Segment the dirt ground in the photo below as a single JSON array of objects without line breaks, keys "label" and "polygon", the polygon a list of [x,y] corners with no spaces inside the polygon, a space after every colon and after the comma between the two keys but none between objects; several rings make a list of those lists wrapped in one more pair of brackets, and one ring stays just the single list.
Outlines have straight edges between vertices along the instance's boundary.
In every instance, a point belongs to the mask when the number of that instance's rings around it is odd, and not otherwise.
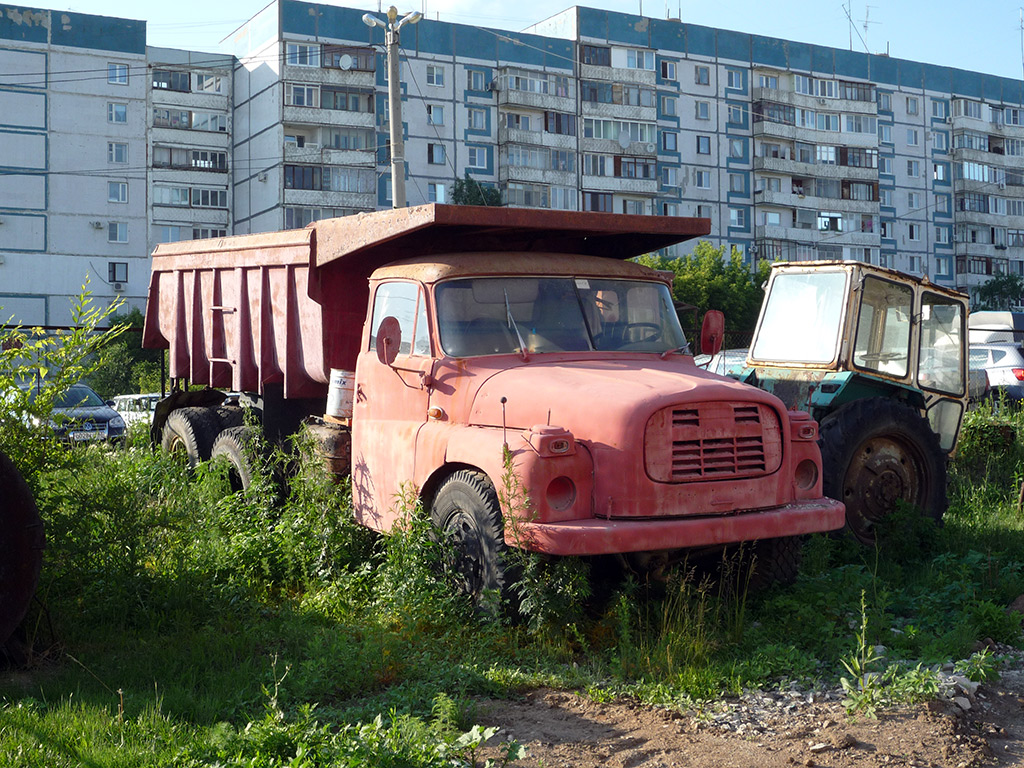
[{"label": "dirt ground", "polygon": [[[741,704],[730,728],[723,728],[704,715],[661,710],[626,701],[602,704],[571,693],[537,689],[519,701],[492,701],[482,705],[476,721],[501,728],[493,741],[514,739],[528,748],[527,758],[513,764],[519,766],[590,768],[600,766],[619,768],[788,768],[795,765],[840,768],[891,766],[962,768],[978,766],[1024,766],[1024,671],[1004,671],[1000,681],[981,685],[971,697],[961,697],[959,702],[942,700],[880,713],[877,720],[847,718],[840,701],[802,702],[800,707],[752,711]],[[751,726],[736,725],[736,718],[751,717]],[[497,757],[499,749],[489,748],[486,756]]]}]

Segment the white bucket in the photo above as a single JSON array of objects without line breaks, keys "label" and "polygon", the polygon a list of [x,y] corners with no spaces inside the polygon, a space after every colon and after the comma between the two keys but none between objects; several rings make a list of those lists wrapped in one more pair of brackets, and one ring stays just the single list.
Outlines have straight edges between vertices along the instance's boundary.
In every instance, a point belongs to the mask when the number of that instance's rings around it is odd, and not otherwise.
[{"label": "white bucket", "polygon": [[352,417],[354,384],[355,375],[353,371],[335,369],[331,369],[326,414],[333,417],[348,419]]}]

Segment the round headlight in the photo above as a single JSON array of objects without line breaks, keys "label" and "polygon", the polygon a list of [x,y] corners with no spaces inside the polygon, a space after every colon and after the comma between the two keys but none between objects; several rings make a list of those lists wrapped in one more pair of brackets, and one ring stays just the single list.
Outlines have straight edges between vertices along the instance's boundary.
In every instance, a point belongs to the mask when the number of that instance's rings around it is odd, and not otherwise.
[{"label": "round headlight", "polygon": [[121,429],[125,428],[125,423],[123,419],[120,415],[115,415],[109,422],[109,426],[110,426],[116,429]]}]

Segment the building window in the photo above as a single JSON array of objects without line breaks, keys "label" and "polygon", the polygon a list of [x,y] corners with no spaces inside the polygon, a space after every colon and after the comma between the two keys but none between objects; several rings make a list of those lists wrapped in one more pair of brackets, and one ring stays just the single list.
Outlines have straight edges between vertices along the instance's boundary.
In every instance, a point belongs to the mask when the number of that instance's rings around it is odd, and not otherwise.
[{"label": "building window", "polygon": [[152,72],[152,88],[157,89],[170,90],[188,93],[190,90],[190,76],[188,72],[177,71],[161,69],[154,69]]},{"label": "building window", "polygon": [[115,243],[128,243],[128,228],[127,223],[121,222],[108,222],[108,242]]},{"label": "building window", "polygon": [[320,103],[319,94],[320,96],[319,88],[315,86],[292,83],[286,83],[284,93],[285,105],[304,107],[319,107]]},{"label": "building window", "polygon": [[817,130],[822,131],[833,131],[838,132],[840,129],[839,115],[832,113],[817,113]]},{"label": "building window", "polygon": [[710,219],[712,211],[710,205],[703,204],[699,204],[695,206],[695,211],[694,215],[698,218],[705,218]]},{"label": "building window", "polygon": [[662,79],[671,81],[675,81],[677,78],[676,62],[672,61],[662,61],[660,66]]},{"label": "building window", "polygon": [[663,115],[668,116],[675,116],[677,113],[677,99],[673,96],[663,96],[661,99],[661,110]]},{"label": "building window", "polygon": [[708,66],[698,65],[695,68],[695,84],[702,85],[709,85],[709,73],[710,71]]},{"label": "building window", "polygon": [[676,132],[668,131],[664,131],[662,134],[662,149],[667,152],[677,152],[677,147],[678,135]]},{"label": "building window", "polygon": [[191,115],[191,126],[193,130],[198,130],[216,132],[226,132],[227,128],[227,116],[223,114],[199,112],[193,112]]},{"label": "building window", "polygon": [[729,191],[735,193],[745,193],[745,180],[743,174],[729,173]]},{"label": "building window", "polygon": [[225,78],[219,75],[199,74],[195,74],[195,90],[198,92],[224,94],[224,88]]},{"label": "building window", "polygon": [[729,141],[729,157],[735,159],[741,159],[745,157],[746,153],[746,143],[745,139],[739,138],[731,138]]},{"label": "building window", "polygon": [[920,200],[919,193],[911,191],[907,195],[908,208],[912,211],[918,209],[920,204]]},{"label": "building window", "polygon": [[576,196],[577,192],[574,187],[562,187],[554,186],[550,188],[550,208],[558,210],[575,210],[576,206]]},{"label": "building window", "polygon": [[108,283],[126,283],[128,280],[128,263],[124,262],[108,262]]},{"label": "building window", "polygon": [[544,128],[545,132],[566,135],[576,135],[576,130],[575,115],[559,112],[547,111],[544,117],[545,121]]},{"label": "building window", "polygon": [[428,85],[437,86],[444,86],[444,71],[443,67],[436,65],[427,65],[426,70],[426,81]]},{"label": "building window", "polygon": [[486,130],[486,117],[487,111],[483,109],[471,108],[467,110],[468,128],[475,130]]},{"label": "building window", "polygon": [[910,177],[915,178],[920,176],[920,161],[916,160],[907,160],[907,175]]},{"label": "building window", "polygon": [[627,68],[654,71],[654,52],[650,50],[627,49]]},{"label": "building window", "polygon": [[762,88],[778,89],[779,85],[777,76],[771,75],[759,75],[759,86]]},{"label": "building window", "polygon": [[191,191],[191,203],[193,207],[214,208],[227,208],[227,190],[223,189],[215,189],[193,188]]},{"label": "building window", "polygon": [[744,86],[744,79],[742,70],[728,68],[726,71],[726,88],[732,90],[743,90]]},{"label": "building window", "polygon": [[591,192],[583,191],[583,210],[587,211],[608,212],[612,212],[613,197],[611,193],[605,193]]},{"label": "building window", "polygon": [[913,128],[907,128],[907,142],[908,146],[919,146],[919,133],[917,129]]},{"label": "building window", "polygon": [[696,138],[696,150],[698,154],[711,155],[711,140],[710,136],[698,135]]},{"label": "building window", "polygon": [[122,103],[107,103],[107,116],[108,122],[113,123],[123,124],[127,123],[127,105]]},{"label": "building window", "polygon": [[187,187],[174,187],[159,185],[155,185],[152,192],[154,205],[162,205],[184,207],[190,206],[190,189]]},{"label": "building window", "polygon": [[933,149],[937,151],[948,151],[948,134],[944,131],[936,131],[932,133]]},{"label": "building window", "polygon": [[679,187],[679,169],[676,167],[662,167],[662,184],[666,187]]},{"label": "building window", "polygon": [[580,51],[581,62],[588,65],[607,66],[611,66],[610,48],[591,45],[582,45]]},{"label": "building window", "polygon": [[908,226],[908,239],[915,242],[920,240],[921,224],[910,223]]},{"label": "building window", "polygon": [[935,232],[935,243],[944,245],[950,243],[949,228],[947,227],[935,227],[934,234]]},{"label": "building window", "polygon": [[907,96],[906,99],[906,110],[908,115],[917,115],[919,110],[919,102],[917,97]]},{"label": "building window", "polygon": [[108,70],[107,75],[109,84],[128,85],[128,64],[108,63]]},{"label": "building window", "polygon": [[444,144],[428,143],[427,148],[427,161],[429,164],[442,165],[445,163],[446,154]]},{"label": "building window", "polygon": [[153,113],[153,123],[154,127],[163,127],[187,129],[191,126],[191,113],[185,110],[162,108],[154,108]]},{"label": "building window", "polygon": [[704,101],[697,101],[695,104],[695,117],[699,120],[710,120],[710,102]]},{"label": "building window", "polygon": [[743,124],[745,119],[745,112],[743,106],[739,105],[729,105],[728,110],[728,122],[734,124]]},{"label": "building window", "polygon": [[432,203],[440,203],[442,204],[446,202],[445,195],[445,187],[443,183],[428,183],[428,201]]},{"label": "building window", "polygon": [[947,165],[944,163],[937,163],[933,165],[933,181],[946,181],[948,177]]},{"label": "building window", "polygon": [[742,208],[729,208],[730,220],[730,228],[746,228],[746,210]]},{"label": "building window", "polygon": [[128,203],[128,186],[127,182],[112,181],[108,181],[108,202],[119,203]]},{"label": "building window", "polygon": [[320,67],[320,45],[292,43],[286,43],[286,58],[285,63],[292,66]]},{"label": "building window", "polygon": [[893,158],[891,157],[880,156],[878,159],[878,168],[880,174],[886,174],[890,175],[893,174],[892,165]]},{"label": "building window", "polygon": [[428,124],[433,125],[444,125],[444,109],[443,105],[429,104],[426,107]]},{"label": "building window", "polygon": [[931,101],[932,108],[932,117],[943,119],[948,115],[947,103],[945,101],[933,100]]},{"label": "building window", "polygon": [[226,229],[222,228],[202,227],[196,227],[192,229],[192,235],[193,239],[223,238],[227,234]]},{"label": "building window", "polygon": [[107,146],[108,162],[111,163],[123,164],[128,162],[128,143],[108,142]]},{"label": "building window", "polygon": [[373,72],[376,68],[376,56],[374,51],[370,48],[333,45],[325,45],[322,52],[323,60],[322,66],[328,68],[357,71]]},{"label": "building window", "polygon": [[487,150],[483,147],[475,147],[471,146],[467,148],[467,167],[483,169],[487,167]]},{"label": "building window", "polygon": [[[374,113],[374,95],[372,91],[364,89],[336,86],[325,86],[321,87],[319,94],[320,106],[325,109],[366,113]],[[307,106],[317,106],[314,102]]]},{"label": "building window", "polygon": [[878,111],[891,111],[891,93],[878,91],[877,94]]},{"label": "building window", "polygon": [[469,82],[469,90],[476,91],[484,91],[487,87],[486,76],[485,72],[478,70],[469,70],[468,76]]},{"label": "building window", "polygon": [[694,187],[702,189],[711,189],[711,175],[710,171],[702,170],[696,170],[694,173]]},{"label": "building window", "polygon": [[878,127],[879,143],[891,144],[893,143],[892,136],[892,126],[889,124],[885,124],[879,123]]}]

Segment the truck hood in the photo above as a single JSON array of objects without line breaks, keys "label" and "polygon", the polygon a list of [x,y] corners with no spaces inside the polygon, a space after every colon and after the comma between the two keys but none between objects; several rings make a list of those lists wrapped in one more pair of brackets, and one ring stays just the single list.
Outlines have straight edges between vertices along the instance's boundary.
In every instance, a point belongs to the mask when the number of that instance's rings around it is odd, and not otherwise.
[{"label": "truck hood", "polygon": [[549,424],[566,428],[579,437],[619,447],[637,438],[636,429],[642,430],[650,416],[660,409],[679,404],[713,401],[765,403],[777,410],[785,410],[777,398],[770,394],[728,378],[709,373],[695,366],[691,357],[676,357],[663,360],[645,359],[535,362],[493,373],[481,384],[476,394],[470,416],[470,423],[475,425],[527,429],[536,425]]}]

